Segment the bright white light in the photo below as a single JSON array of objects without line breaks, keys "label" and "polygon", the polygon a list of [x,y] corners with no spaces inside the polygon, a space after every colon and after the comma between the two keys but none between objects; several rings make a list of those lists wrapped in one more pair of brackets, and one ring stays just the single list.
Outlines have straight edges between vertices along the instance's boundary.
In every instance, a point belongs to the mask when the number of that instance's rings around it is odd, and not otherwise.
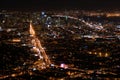
[{"label": "bright white light", "polygon": [[33,68],[33,71],[37,70],[35,69],[37,68]]},{"label": "bright white light", "polygon": [[60,66],[62,68],[66,67],[64,66],[66,65],[62,63]]},{"label": "bright white light", "polygon": [[50,65],[54,67],[56,65],[52,64]]}]

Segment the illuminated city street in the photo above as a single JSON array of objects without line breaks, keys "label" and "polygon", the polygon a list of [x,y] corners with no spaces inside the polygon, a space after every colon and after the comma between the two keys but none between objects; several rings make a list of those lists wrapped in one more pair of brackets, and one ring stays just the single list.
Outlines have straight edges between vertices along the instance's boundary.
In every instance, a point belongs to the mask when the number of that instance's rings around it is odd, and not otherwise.
[{"label": "illuminated city street", "polygon": [[32,36],[31,43],[33,45],[33,49],[32,50],[38,54],[35,54],[39,56],[39,60],[43,59],[43,61],[42,62],[38,61],[34,63],[39,63],[37,65],[39,69],[39,67],[42,68],[46,68],[47,64],[49,66],[51,63],[48,57],[45,52],[45,51],[41,45],[40,40],[39,42],[38,38],[36,38],[34,29],[33,28],[31,23],[30,26],[30,31],[29,29],[30,33],[31,38]]}]

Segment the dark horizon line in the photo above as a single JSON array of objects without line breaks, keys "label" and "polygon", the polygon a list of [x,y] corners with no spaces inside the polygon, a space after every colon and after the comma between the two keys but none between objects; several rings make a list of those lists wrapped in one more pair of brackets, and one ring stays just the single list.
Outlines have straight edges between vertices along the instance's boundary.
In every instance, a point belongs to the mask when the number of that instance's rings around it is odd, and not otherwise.
[{"label": "dark horizon line", "polygon": [[9,10],[13,11],[11,10],[15,11],[13,10],[20,11],[30,11],[28,10],[32,11],[36,11],[39,10],[37,11],[42,10],[106,10],[107,11],[118,10],[116,9],[120,10],[120,8],[116,7],[56,7],[50,6],[52,7],[46,7],[42,6],[40,7],[11,7],[7,8],[9,7],[4,7],[0,8],[0,10]]}]

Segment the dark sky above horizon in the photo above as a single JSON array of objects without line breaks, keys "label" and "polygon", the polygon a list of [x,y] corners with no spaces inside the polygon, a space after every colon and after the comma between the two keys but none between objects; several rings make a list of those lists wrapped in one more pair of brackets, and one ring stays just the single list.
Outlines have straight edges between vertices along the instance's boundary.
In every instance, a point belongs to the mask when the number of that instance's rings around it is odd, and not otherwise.
[{"label": "dark sky above horizon", "polygon": [[120,6],[120,1],[118,0],[1,0],[0,3],[0,8],[42,8],[40,7],[47,8],[119,8]]}]

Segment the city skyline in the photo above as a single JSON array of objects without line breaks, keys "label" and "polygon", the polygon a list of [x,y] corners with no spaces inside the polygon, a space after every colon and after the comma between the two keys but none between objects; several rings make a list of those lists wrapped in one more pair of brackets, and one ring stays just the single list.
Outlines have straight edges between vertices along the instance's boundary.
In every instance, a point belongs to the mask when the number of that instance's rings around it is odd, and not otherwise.
[{"label": "city skyline", "polygon": [[58,10],[52,9],[54,10],[43,10],[35,9],[38,11],[34,11],[33,9],[29,10],[26,6],[27,11],[21,7],[22,11],[15,11],[19,8],[16,6],[16,10],[0,10],[0,79],[9,80],[92,80],[90,79],[97,80],[106,80],[110,79],[115,80],[119,80],[120,71],[120,18],[120,14],[119,10],[113,9],[104,11],[99,9],[97,10],[91,10],[71,9],[69,10],[64,8],[63,10],[58,9]]}]

